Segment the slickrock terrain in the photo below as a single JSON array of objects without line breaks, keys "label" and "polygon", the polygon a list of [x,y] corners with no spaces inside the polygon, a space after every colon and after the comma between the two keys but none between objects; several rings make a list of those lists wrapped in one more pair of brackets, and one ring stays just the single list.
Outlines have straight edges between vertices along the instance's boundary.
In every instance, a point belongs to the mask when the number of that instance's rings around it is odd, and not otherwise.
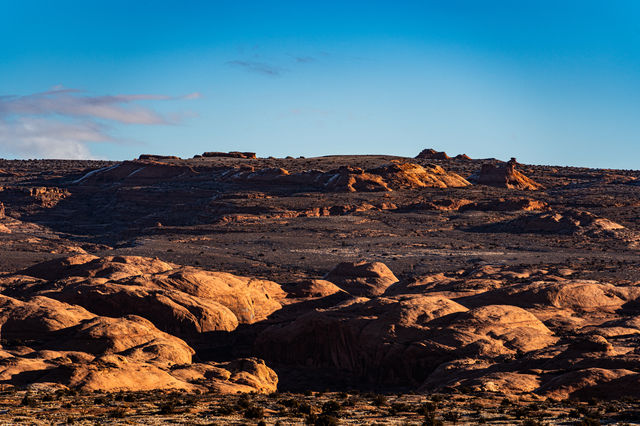
[{"label": "slickrock terrain", "polygon": [[538,166],[454,157],[427,149],[414,158],[386,156],[333,156],[313,158],[259,158],[248,152],[208,152],[190,159],[146,154],[125,162],[31,160],[0,160],[0,398],[7,415],[32,416],[36,406],[59,398],[70,419],[95,398],[93,421],[149,415],[191,423],[258,421],[319,424],[325,422],[372,423],[386,417],[395,423],[480,422],[514,424],[563,418],[568,422],[600,418],[609,422],[638,419],[640,393],[640,263],[638,259],[640,196],[637,171]]}]

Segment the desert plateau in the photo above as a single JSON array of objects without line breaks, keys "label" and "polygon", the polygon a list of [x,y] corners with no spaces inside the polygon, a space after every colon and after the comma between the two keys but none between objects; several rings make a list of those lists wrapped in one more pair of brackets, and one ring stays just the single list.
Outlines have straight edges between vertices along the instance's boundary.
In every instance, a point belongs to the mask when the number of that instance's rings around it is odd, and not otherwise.
[{"label": "desert plateau", "polygon": [[0,425],[409,426],[555,426],[640,425],[640,9],[640,1],[379,0],[141,1],[20,0],[0,2],[0,215]]},{"label": "desert plateau", "polygon": [[249,152],[207,152],[189,159],[148,154],[130,161],[48,160],[0,160],[0,422],[107,424],[133,423],[232,424],[618,424],[640,422],[640,190],[640,171],[518,164],[517,160],[476,159],[425,149],[414,158],[384,155],[260,158]]}]

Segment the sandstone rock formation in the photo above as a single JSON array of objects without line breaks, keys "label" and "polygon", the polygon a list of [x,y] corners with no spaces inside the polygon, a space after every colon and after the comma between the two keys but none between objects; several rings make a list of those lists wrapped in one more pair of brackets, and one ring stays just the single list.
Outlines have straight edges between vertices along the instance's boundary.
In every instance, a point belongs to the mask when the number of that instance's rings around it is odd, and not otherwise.
[{"label": "sandstone rock formation", "polygon": [[40,278],[45,281],[29,284],[10,285],[5,292],[14,296],[43,295],[68,303],[82,306],[94,313],[107,316],[139,315],[151,321],[162,330],[182,337],[210,331],[222,330],[231,331],[241,323],[251,323],[265,319],[269,314],[281,308],[279,300],[284,298],[285,294],[278,284],[269,281],[252,279],[219,272],[202,271],[196,268],[182,267],[153,259],[137,257],[113,257],[101,258],[85,255],[56,260],[32,267],[21,273],[25,275]]},{"label": "sandstone rock formation", "polygon": [[[518,176],[515,162],[505,165],[500,189],[470,184],[463,179],[491,160],[415,160],[383,155],[300,158],[236,158],[232,156],[189,159],[144,155],[138,160],[121,163],[84,161],[0,160],[0,167],[17,174],[1,178],[0,202],[7,212],[0,220],[0,384],[3,388],[108,390],[179,389],[206,393],[264,392],[302,390],[402,392],[414,402],[426,398],[409,392],[457,392],[457,397],[531,402],[549,398],[607,399],[638,395],[640,364],[640,268],[636,258],[639,172],[528,165],[533,177],[553,190],[525,194],[505,189]],[[504,407],[503,415],[514,421],[515,407]]]},{"label": "sandstone rock formation", "polygon": [[332,270],[324,276],[324,280],[330,281],[343,290],[355,296],[369,297],[381,295],[391,285],[399,281],[388,267],[380,262],[358,262],[354,263],[344,262],[338,265]]},{"label": "sandstone rock formation", "polygon": [[470,186],[469,182],[455,173],[448,173],[442,167],[435,165],[422,166],[412,163],[399,163],[370,170],[370,172],[381,176],[392,189],[433,187],[438,188],[452,188]]},{"label": "sandstone rock formation", "polygon": [[433,149],[424,149],[415,157],[418,159],[424,159],[443,160],[447,160],[451,158],[445,153],[447,152],[440,152]]},{"label": "sandstone rock formation", "polygon": [[469,180],[478,184],[512,189],[529,190],[540,190],[544,187],[515,169],[516,163],[514,158],[508,162],[499,165],[483,164],[479,174],[469,177]]},{"label": "sandstone rock formation", "polygon": [[554,212],[531,214],[524,215],[512,220],[487,226],[486,229],[495,232],[576,235],[582,235],[595,238],[606,237],[622,240],[634,245],[640,238],[636,232],[629,230],[617,223],[585,211],[570,209],[559,212]]},{"label": "sandstone rock formation", "polygon": [[136,160],[132,161],[128,161],[100,169],[90,171],[73,183],[125,182],[129,183],[152,182],[185,177],[194,176],[197,172],[190,166],[150,160]]},{"label": "sandstone rock formation", "polygon": [[547,203],[543,201],[520,197],[518,198],[500,198],[496,200],[480,202],[470,202],[464,205],[459,208],[460,211],[476,210],[483,211],[541,211],[548,210],[549,207]]},{"label": "sandstone rock formation", "polygon": [[[98,316],[78,306],[61,302],[42,296],[27,297],[25,302],[6,296],[0,296],[0,332],[2,340],[0,375],[0,384],[17,386],[35,383],[55,383],[83,390],[104,390],[108,391],[161,389],[210,390],[233,393],[254,391],[263,392],[275,391],[278,377],[262,361],[250,360],[224,364],[207,363],[192,364],[193,349],[181,339],[158,330],[149,320],[133,315],[110,317]],[[197,381],[185,374],[186,370],[202,371]]]},{"label": "sandstone rock formation", "polygon": [[343,291],[341,288],[329,281],[316,279],[311,280],[306,280],[284,287],[285,291],[292,297],[309,298],[326,297],[337,293]]},{"label": "sandstone rock formation", "polygon": [[252,152],[244,152],[233,151],[229,152],[204,152],[201,157],[207,157],[209,158],[214,157],[229,158],[252,159],[256,159],[256,153]]}]

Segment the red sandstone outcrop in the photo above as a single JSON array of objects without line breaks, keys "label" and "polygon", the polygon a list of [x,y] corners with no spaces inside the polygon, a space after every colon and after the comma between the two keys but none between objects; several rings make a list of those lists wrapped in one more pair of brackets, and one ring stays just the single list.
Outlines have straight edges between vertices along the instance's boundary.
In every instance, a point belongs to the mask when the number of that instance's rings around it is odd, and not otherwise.
[{"label": "red sandstone outcrop", "polygon": [[252,152],[244,152],[233,151],[229,152],[203,152],[202,157],[212,158],[211,157],[231,158],[250,159],[256,159],[256,153]]},{"label": "red sandstone outcrop", "polygon": [[553,234],[576,235],[584,235],[590,237],[607,237],[625,241],[631,244],[636,243],[640,238],[637,233],[619,224],[586,211],[572,210],[567,210],[560,212],[553,212],[523,215],[513,220],[494,224],[486,227],[490,231],[498,232],[519,233]]},{"label": "red sandstone outcrop", "polygon": [[445,153],[447,152],[440,152],[433,149],[424,149],[414,158],[418,159],[422,159],[443,160],[447,160],[451,158]]},{"label": "red sandstone outcrop", "polygon": [[[20,296],[20,300],[4,295],[0,296],[0,333],[3,347],[0,356],[4,360],[0,369],[0,383],[18,386],[34,382],[45,383],[53,382],[84,390],[139,390],[160,389],[209,390],[228,393],[245,392],[274,392],[277,386],[277,375],[260,360],[248,359],[219,364],[213,363],[192,364],[193,350],[183,339],[157,329],[156,324],[177,334],[185,334],[210,330],[231,330],[240,321],[253,323],[281,306],[274,300],[285,296],[275,283],[180,267],[151,259],[127,257],[101,259],[91,256],[77,256],[36,266],[24,272],[40,277],[32,278],[21,274],[2,278],[7,293]],[[213,320],[221,311],[228,317],[220,321]]]},{"label": "red sandstone outcrop", "polygon": [[400,163],[369,170],[369,172],[379,175],[384,179],[388,186],[394,189],[421,188],[429,187],[444,188],[464,187],[471,185],[468,181],[454,173],[446,172],[442,167],[435,165],[422,166],[412,163]]},{"label": "red sandstone outcrop", "polygon": [[138,160],[150,160],[154,161],[167,160],[180,160],[181,158],[176,156],[168,155],[143,154],[141,154],[138,158]]},{"label": "red sandstone outcrop", "polygon": [[478,184],[505,188],[525,190],[537,190],[544,189],[544,187],[526,176],[514,168],[517,164],[514,158],[510,161],[499,165],[483,164],[479,174],[469,177],[469,180]]},{"label": "red sandstone outcrop", "polygon": [[548,210],[549,208],[548,204],[543,201],[526,198],[500,198],[496,200],[480,202],[470,202],[464,205],[459,208],[460,211],[476,210],[481,211],[541,211]]},{"label": "red sandstone outcrop", "polygon": [[399,281],[390,269],[384,264],[380,262],[372,262],[374,263],[362,262],[353,263],[347,262],[343,262],[338,265],[332,270],[324,276],[324,279],[333,283],[343,290],[355,296],[360,296],[369,297],[381,295],[391,285]]},{"label": "red sandstone outcrop", "polygon": [[357,167],[345,166],[325,172],[317,170],[309,170],[297,173],[291,173],[287,170],[280,168],[269,168],[261,169],[247,168],[228,170],[221,175],[221,179],[241,183],[293,186],[300,188],[306,187],[331,192],[382,192],[403,189],[464,187],[470,185],[466,180],[454,173],[447,172],[439,166],[434,165],[422,166],[411,163],[395,163],[367,170]]},{"label": "red sandstone outcrop", "polygon": [[428,367],[443,361],[454,349],[434,342],[431,338],[429,323],[452,314],[467,310],[462,306],[446,298],[414,295],[394,298],[380,298],[373,300],[361,298],[349,300],[329,309],[310,312],[299,317],[289,324],[271,326],[260,335],[256,344],[256,350],[265,357],[286,365],[336,369],[361,377],[365,382],[395,384],[404,383],[420,383]]},{"label": "red sandstone outcrop", "polygon": [[241,323],[251,323],[262,320],[282,306],[277,302],[287,296],[278,284],[268,281],[236,276],[226,273],[206,271],[190,267],[182,267],[157,260],[132,256],[99,258],[87,255],[71,257],[44,263],[25,270],[21,274],[41,278],[46,281],[25,285],[10,285],[5,294],[18,295],[41,295],[68,303],[82,306],[95,314],[110,316],[138,315],[152,321],[158,328],[179,336],[189,336],[200,333],[219,330],[231,331]]},{"label": "red sandstone outcrop", "polygon": [[452,158],[455,160],[471,160],[471,159],[468,155],[464,154],[459,154]]},{"label": "red sandstone outcrop", "polygon": [[315,279],[313,280],[307,280],[292,284],[284,287],[284,289],[291,297],[308,298],[326,297],[343,291],[341,288],[329,281]]}]

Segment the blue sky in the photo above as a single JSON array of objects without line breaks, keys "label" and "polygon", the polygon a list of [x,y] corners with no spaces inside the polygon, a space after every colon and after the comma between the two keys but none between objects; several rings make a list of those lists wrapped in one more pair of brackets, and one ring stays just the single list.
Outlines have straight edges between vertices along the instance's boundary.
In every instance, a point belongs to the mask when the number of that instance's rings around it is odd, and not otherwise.
[{"label": "blue sky", "polygon": [[212,150],[256,151],[260,155],[392,154],[412,156],[427,146],[453,154],[464,153],[476,158],[514,156],[527,163],[639,169],[640,151],[640,2],[634,1],[395,1],[90,1],[0,1],[0,158],[82,157],[128,159],[143,153],[172,154],[186,157]]}]

